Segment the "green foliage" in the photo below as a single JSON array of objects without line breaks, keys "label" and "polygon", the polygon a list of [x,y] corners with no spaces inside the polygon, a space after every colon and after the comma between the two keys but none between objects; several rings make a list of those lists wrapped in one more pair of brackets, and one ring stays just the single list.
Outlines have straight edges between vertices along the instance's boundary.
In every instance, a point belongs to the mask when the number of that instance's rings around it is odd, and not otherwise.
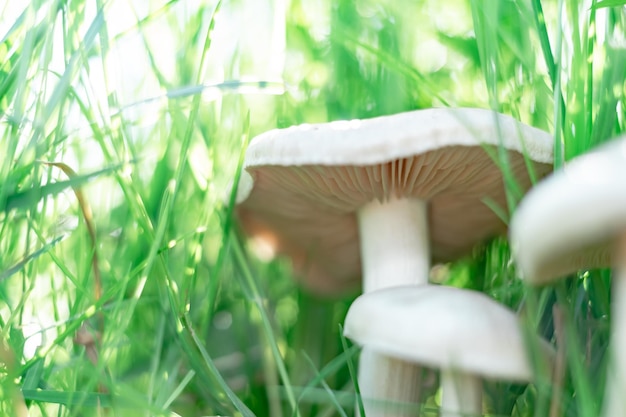
[{"label": "green foliage", "polygon": [[[220,2],[43,0],[30,2],[0,1],[0,238],[0,415],[58,416],[117,415],[171,415],[313,416],[352,415],[355,405],[353,376],[358,350],[340,337],[340,326],[352,299],[322,300],[302,291],[293,281],[290,264],[281,258],[262,261],[238,233],[232,215],[236,180],[247,141],[259,132],[298,123],[369,117],[434,106],[490,107],[555,134],[555,167],[624,131],[626,54],[624,1],[505,0],[379,1],[232,0]],[[556,289],[529,290],[516,275],[505,238],[475,249],[473,256],[438,268],[438,279],[445,283],[480,290],[520,312],[528,328],[554,340],[553,308],[563,310],[568,369],[556,399],[566,416],[595,417],[603,392],[609,324],[610,274],[606,271],[585,272]],[[546,416],[552,400],[550,380],[536,385],[487,384],[487,402],[493,415]],[[92,208],[97,242],[93,246],[72,187],[81,187]],[[507,175],[506,157],[497,153],[509,195],[509,207],[494,207],[506,220],[522,196]],[[43,162],[63,161],[79,174],[69,180]],[[103,296],[95,291],[92,262],[97,253]],[[425,409],[437,405],[434,394],[424,402]]]}]

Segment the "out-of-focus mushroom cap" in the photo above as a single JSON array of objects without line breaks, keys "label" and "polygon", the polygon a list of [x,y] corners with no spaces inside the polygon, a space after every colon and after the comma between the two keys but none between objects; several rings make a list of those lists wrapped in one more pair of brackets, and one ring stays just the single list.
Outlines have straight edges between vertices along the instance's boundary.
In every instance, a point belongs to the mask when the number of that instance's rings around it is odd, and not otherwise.
[{"label": "out-of-focus mushroom cap", "polygon": [[615,239],[626,231],[626,135],[568,163],[565,167],[544,180],[523,199],[512,219],[510,237],[513,254],[524,278],[535,284],[546,284],[576,270],[611,266],[612,244]]},{"label": "out-of-focus mushroom cap", "polygon": [[528,343],[535,343],[547,364],[551,366],[554,358],[554,351],[551,345],[538,336],[526,342],[518,317],[511,311],[482,293],[450,287],[430,285],[397,287],[375,291],[359,296],[351,306],[345,319],[344,332],[346,337],[381,354],[432,367],[458,370],[488,378],[516,381],[531,381],[533,374],[528,355]]},{"label": "out-of-focus mushroom cap", "polygon": [[334,293],[356,289],[360,281],[361,269],[356,211],[372,200],[384,201],[393,196],[420,199],[428,203],[431,250],[433,261],[449,261],[468,253],[476,243],[505,231],[505,225],[483,201],[487,200],[505,209],[507,205],[501,171],[494,159],[501,144],[512,174],[523,191],[531,186],[523,153],[525,151],[538,178],[551,171],[552,139],[546,132],[527,126],[507,116],[483,109],[428,109],[365,120],[342,121],[316,125],[304,125],[267,132],[255,138],[247,150],[244,167],[250,177],[243,177],[249,192],[239,193],[237,214],[247,234],[265,237],[280,252],[288,254],[305,286],[319,293]]}]

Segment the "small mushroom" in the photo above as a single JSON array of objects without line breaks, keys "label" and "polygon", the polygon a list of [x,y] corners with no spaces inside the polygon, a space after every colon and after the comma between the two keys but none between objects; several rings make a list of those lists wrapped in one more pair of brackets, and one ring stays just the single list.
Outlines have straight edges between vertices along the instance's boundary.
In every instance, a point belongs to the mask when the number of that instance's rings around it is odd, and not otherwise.
[{"label": "small mushroom", "polygon": [[[544,339],[525,340],[523,331],[517,317],[513,312],[481,293],[457,288],[432,285],[388,288],[359,296],[350,307],[345,322],[344,335],[370,350],[387,357],[441,369],[442,415],[452,417],[482,415],[482,378],[526,382],[533,380],[533,371],[528,356],[527,343],[536,343],[543,359],[547,365],[551,365],[554,355],[553,348]],[[371,380],[376,385],[368,388],[373,392],[386,391],[387,380]],[[415,414],[398,409],[387,415],[406,416]]]},{"label": "small mushroom", "polygon": [[[539,178],[551,171],[552,139],[548,133],[521,123],[510,117],[484,109],[428,109],[365,120],[340,121],[317,125],[303,125],[267,132],[253,139],[246,153],[236,212],[244,229],[252,236],[263,238],[279,252],[288,254],[305,286],[318,293],[336,294],[354,290],[360,281],[365,292],[387,287],[426,284],[432,261],[450,261],[466,254],[479,242],[505,232],[506,226],[484,200],[506,208],[507,198],[500,165],[493,154],[498,151],[508,159],[508,169],[523,191],[530,187],[529,165]],[[360,366],[361,381],[364,387],[370,385],[363,378],[382,379],[396,378],[397,386],[404,387],[405,393],[419,386],[419,368],[392,364],[386,359],[366,352]],[[417,401],[417,394],[408,395],[401,398],[392,397],[405,402]],[[364,396],[382,394],[363,389]]]},{"label": "small mushroom", "polygon": [[563,168],[541,182],[523,199],[512,219],[510,237],[513,255],[524,279],[535,285],[547,284],[577,270],[614,266],[612,297],[612,333],[611,338],[612,364],[609,368],[603,415],[607,417],[622,415],[626,407],[626,399],[623,394],[626,389],[626,136],[617,139],[571,161]]}]

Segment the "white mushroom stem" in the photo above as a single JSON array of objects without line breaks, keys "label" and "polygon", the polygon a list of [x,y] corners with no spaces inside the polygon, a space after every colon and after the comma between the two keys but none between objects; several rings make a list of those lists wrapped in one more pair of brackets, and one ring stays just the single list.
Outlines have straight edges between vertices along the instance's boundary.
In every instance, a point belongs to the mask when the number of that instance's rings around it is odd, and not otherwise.
[{"label": "white mushroom stem", "polygon": [[441,370],[441,388],[442,392],[441,407],[442,410],[441,417],[457,417],[478,416],[482,415],[482,379],[476,375],[452,370]]},{"label": "white mushroom stem", "polygon": [[[430,249],[428,229],[427,206],[425,202],[415,199],[401,199],[393,198],[382,203],[374,201],[359,209],[358,216],[361,248],[363,293],[390,287],[427,284],[430,270]],[[378,354],[364,346],[361,353],[358,379],[367,417],[398,417],[415,415],[415,411],[401,410],[400,403],[418,405],[420,398],[420,390],[422,369],[417,365]]]},{"label": "white mushroom stem", "polygon": [[430,250],[427,211],[426,203],[417,199],[401,199],[394,198],[382,203],[374,201],[361,208],[358,213],[363,277],[363,292],[365,293],[379,289],[405,285],[418,285],[427,283],[430,269]]},{"label": "white mushroom stem", "polygon": [[624,394],[626,387],[626,234],[623,234],[618,240],[613,258],[617,260],[612,279],[611,322],[610,364],[608,368],[602,416],[607,417],[622,415],[626,407],[626,398]]},{"label": "white mushroom stem", "polygon": [[360,354],[359,385],[367,417],[375,416],[396,417],[410,417],[418,415],[415,409],[418,405],[416,395],[418,395],[421,382],[421,369],[402,360],[378,354],[370,348],[364,346]]}]

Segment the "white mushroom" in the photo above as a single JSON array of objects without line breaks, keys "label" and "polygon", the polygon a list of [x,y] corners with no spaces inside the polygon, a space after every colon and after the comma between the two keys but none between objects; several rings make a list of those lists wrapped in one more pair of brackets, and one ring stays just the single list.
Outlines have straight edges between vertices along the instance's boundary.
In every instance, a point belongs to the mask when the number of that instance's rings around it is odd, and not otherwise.
[{"label": "white mushroom", "polygon": [[488,200],[506,209],[507,203],[501,168],[489,153],[499,146],[506,150],[510,171],[522,191],[530,187],[529,164],[540,178],[551,171],[552,139],[548,133],[521,123],[508,116],[482,109],[440,109],[421,110],[364,120],[342,121],[316,125],[304,125],[269,131],[253,139],[246,153],[236,215],[250,235],[260,235],[282,252],[291,256],[305,286],[316,292],[331,294],[356,288],[362,282],[365,291],[395,285],[426,282],[431,261],[450,261],[469,253],[476,243],[505,232],[506,226],[483,200]]},{"label": "white mushroom", "polygon": [[[532,380],[533,370],[528,357],[527,343],[536,343],[546,364],[551,364],[554,354],[551,345],[539,338],[527,342],[517,317],[513,312],[481,293],[457,288],[431,285],[390,288],[360,295],[351,306],[345,321],[344,334],[359,344],[382,355],[441,369],[442,415],[453,417],[482,415],[482,378],[526,382]],[[378,379],[370,389],[374,392],[386,390],[386,381]],[[397,409],[395,415],[415,415]]]},{"label": "white mushroom", "polygon": [[520,204],[512,220],[510,237],[513,254],[524,279],[533,284],[547,284],[579,269],[614,266],[612,301],[612,333],[611,338],[612,364],[609,368],[603,416],[610,417],[621,415],[626,408],[626,397],[622,394],[626,389],[626,135],[574,160],[533,189]]},{"label": "white mushroom", "polygon": [[[468,253],[477,243],[505,231],[506,226],[483,200],[489,200],[503,208],[508,205],[500,167],[489,153],[501,146],[508,159],[508,169],[523,191],[530,187],[529,164],[539,178],[551,171],[552,139],[549,134],[492,111],[479,109],[428,109],[365,120],[342,121],[318,125],[304,125],[267,132],[253,139],[246,154],[236,213],[248,234],[265,239],[280,252],[288,254],[305,286],[319,293],[334,294],[353,289],[361,281],[365,292],[387,287],[427,283],[431,261],[450,261]],[[405,387],[406,392],[371,392],[363,389],[363,395],[408,402],[415,402],[418,382],[419,370],[406,366],[400,375],[387,358],[368,353],[367,348],[360,366],[361,382],[367,388],[366,376],[375,380],[396,378],[397,386]],[[368,413],[369,417],[385,414]]]}]

